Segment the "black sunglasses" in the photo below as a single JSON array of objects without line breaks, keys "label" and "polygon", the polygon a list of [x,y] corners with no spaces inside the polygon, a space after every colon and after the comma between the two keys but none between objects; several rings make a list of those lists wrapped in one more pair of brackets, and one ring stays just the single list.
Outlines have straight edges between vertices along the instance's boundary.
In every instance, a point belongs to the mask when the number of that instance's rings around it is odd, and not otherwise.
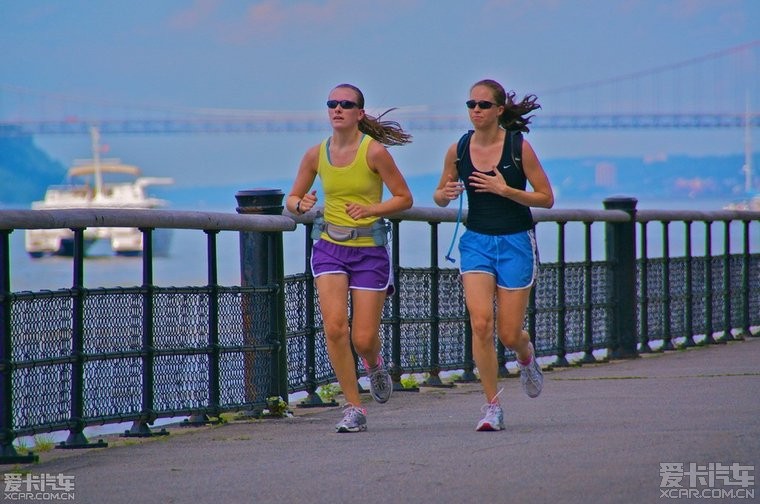
[{"label": "black sunglasses", "polygon": [[328,108],[333,109],[337,108],[339,106],[344,109],[352,109],[359,106],[357,103],[349,100],[328,100],[326,103]]},{"label": "black sunglasses", "polygon": [[492,102],[488,101],[483,101],[469,100],[466,102],[466,106],[470,109],[474,109],[477,106],[481,108],[482,109],[489,109],[496,104]]}]

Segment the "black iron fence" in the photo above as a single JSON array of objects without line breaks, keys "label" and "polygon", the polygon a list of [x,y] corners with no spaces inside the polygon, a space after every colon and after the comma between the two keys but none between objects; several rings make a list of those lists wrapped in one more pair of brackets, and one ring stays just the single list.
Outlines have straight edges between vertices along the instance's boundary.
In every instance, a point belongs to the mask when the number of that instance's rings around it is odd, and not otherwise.
[{"label": "black iron fence", "polygon": [[[0,464],[30,459],[15,452],[14,438],[42,432],[69,431],[69,437],[58,448],[80,448],[103,445],[86,440],[84,427],[107,423],[134,422],[126,435],[151,436],[150,424],[156,419],[184,416],[199,422],[223,412],[264,408],[269,397],[306,392],[302,406],[321,405],[317,387],[335,381],[327,354],[311,271],[284,276],[283,234],[303,227],[308,238],[313,215],[282,215],[280,191],[238,192],[238,213],[123,210],[0,210]],[[525,322],[540,356],[552,367],[612,358],[635,357],[640,352],[671,349],[676,345],[711,344],[749,336],[760,323],[760,211],[637,211],[634,198],[610,198],[602,210],[535,210],[537,226],[556,226],[556,260],[543,262]],[[381,329],[384,356],[390,364],[395,387],[400,389],[403,374],[427,373],[424,385],[441,386],[440,371],[462,370],[461,380],[475,379],[470,330],[457,268],[440,266],[439,226],[453,226],[456,210],[414,207],[393,217],[392,261],[398,289],[385,305]],[[12,292],[9,236],[14,230],[67,228],[75,231],[71,289]],[[84,229],[97,226],[137,227],[143,232],[142,284],[134,287],[84,288]],[[152,235],[155,229],[195,229],[206,234],[207,280],[204,285],[180,288],[154,285]],[[240,286],[223,286],[218,284],[216,236],[221,231],[240,232]],[[402,245],[429,249],[429,266],[405,267],[400,261]],[[411,244],[401,243],[401,227],[413,224],[428,226],[427,236],[416,233]],[[499,343],[498,354],[502,376],[514,356]],[[566,243],[582,244],[583,258],[568,261]],[[591,258],[600,237],[605,251],[599,258]],[[308,264],[312,241],[305,237],[304,254]],[[671,234],[674,227],[682,229],[675,240]]]}]

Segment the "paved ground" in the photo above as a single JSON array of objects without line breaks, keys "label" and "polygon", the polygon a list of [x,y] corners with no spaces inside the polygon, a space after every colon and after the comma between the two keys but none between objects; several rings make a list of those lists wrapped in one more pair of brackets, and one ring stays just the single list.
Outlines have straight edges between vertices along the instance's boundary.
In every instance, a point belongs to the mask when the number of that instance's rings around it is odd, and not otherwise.
[{"label": "paved ground", "polygon": [[[733,464],[760,466],[760,337],[730,344],[650,355],[641,358],[547,372],[544,392],[537,400],[523,396],[517,379],[503,379],[507,431],[495,433],[474,433],[483,400],[478,384],[464,384],[452,389],[423,389],[419,392],[396,392],[386,405],[368,404],[369,431],[357,434],[335,434],[332,427],[342,414],[339,408],[294,409],[295,417],[281,420],[235,421],[219,426],[195,428],[169,427],[170,436],[139,440],[111,437],[108,448],[84,450],[57,450],[41,453],[38,465],[16,467],[32,473],[75,476],[75,503],[272,503],[276,502],[343,503],[462,503],[466,502],[595,503],[691,502],[661,496],[660,463]],[[750,489],[760,495],[757,482]],[[690,489],[688,476],[682,486]]]}]

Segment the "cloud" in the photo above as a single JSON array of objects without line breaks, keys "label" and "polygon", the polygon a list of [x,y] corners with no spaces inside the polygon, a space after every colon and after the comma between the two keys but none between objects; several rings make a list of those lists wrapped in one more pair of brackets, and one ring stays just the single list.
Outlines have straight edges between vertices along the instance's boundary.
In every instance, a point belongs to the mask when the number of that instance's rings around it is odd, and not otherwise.
[{"label": "cloud", "polygon": [[536,13],[541,13],[552,12],[562,6],[561,0],[534,0],[527,3],[516,0],[486,0],[481,9],[484,16],[490,17],[494,17],[498,20],[525,18],[533,16]]},{"label": "cloud", "polygon": [[253,39],[267,39],[287,37],[295,33],[314,32],[353,34],[362,29],[367,22],[377,23],[397,15],[403,15],[406,9],[418,5],[419,1],[388,0],[381,2],[346,0],[327,0],[323,2],[315,2],[307,0],[264,0],[249,3],[237,19],[229,19],[223,30],[223,38],[229,42],[240,43]]},{"label": "cloud", "polygon": [[189,7],[179,11],[169,18],[169,27],[179,30],[191,30],[197,28],[203,21],[207,19],[220,7],[222,0],[195,0]]}]

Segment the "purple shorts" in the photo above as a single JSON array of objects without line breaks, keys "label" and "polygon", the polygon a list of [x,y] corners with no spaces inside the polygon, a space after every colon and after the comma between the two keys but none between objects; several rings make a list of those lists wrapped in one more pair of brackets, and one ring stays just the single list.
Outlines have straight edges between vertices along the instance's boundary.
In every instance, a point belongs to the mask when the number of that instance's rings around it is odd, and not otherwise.
[{"label": "purple shorts", "polygon": [[385,291],[391,296],[395,291],[389,253],[386,246],[355,247],[340,245],[324,240],[319,240],[314,243],[311,262],[312,273],[315,278],[327,274],[348,274],[349,289]]}]

